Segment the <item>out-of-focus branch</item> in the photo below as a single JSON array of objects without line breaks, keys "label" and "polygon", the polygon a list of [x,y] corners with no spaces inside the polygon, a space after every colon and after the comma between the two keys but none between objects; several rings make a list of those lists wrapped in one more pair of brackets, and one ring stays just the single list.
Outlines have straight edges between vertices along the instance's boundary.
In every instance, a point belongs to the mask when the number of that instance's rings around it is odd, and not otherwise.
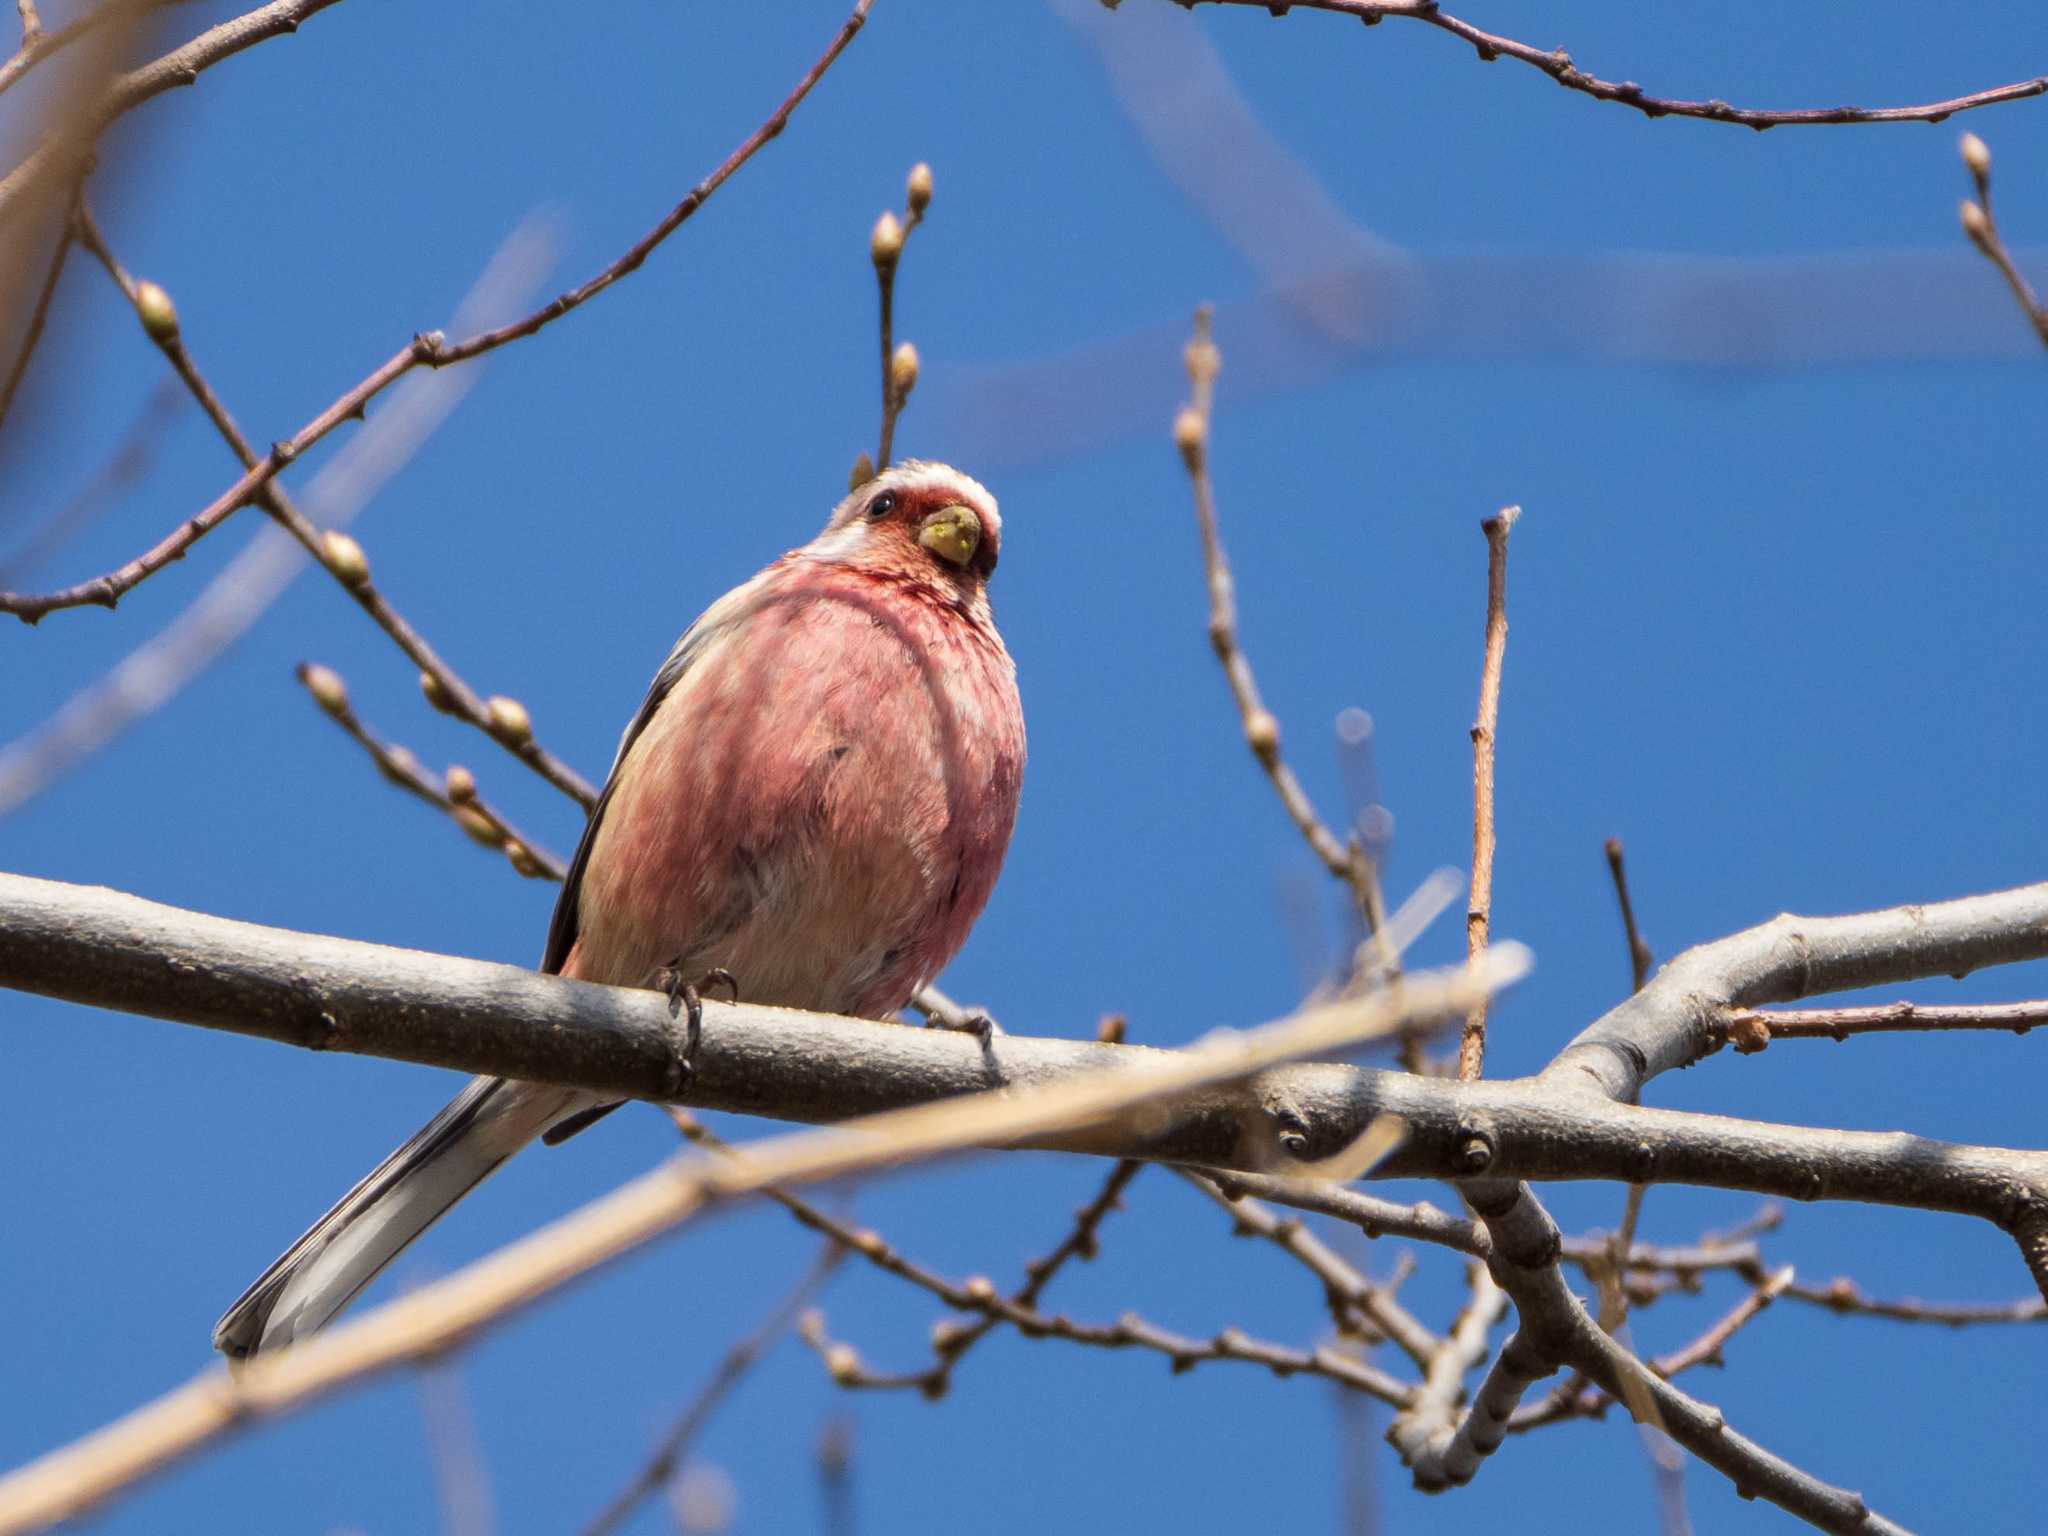
[{"label": "out-of-focus branch", "polygon": [[74,242],[71,232],[67,228],[58,236],[26,325],[21,343],[5,378],[0,384],[0,423],[4,423],[11,409],[17,392],[45,330],[49,311]]},{"label": "out-of-focus branch", "polygon": [[656,1493],[683,1468],[692,1446],[719,1406],[831,1278],[848,1250],[838,1241],[828,1241],[796,1285],[755,1329],[729,1347],[709,1379],[663,1437],[657,1449],[627,1485],[583,1528],[583,1536],[607,1536],[627,1520],[645,1499]]},{"label": "out-of-focus branch", "polygon": [[64,503],[52,509],[0,562],[0,587],[40,567],[56,551],[90,523],[149,470],[158,441],[171,424],[181,392],[176,380],[166,378],[152,391],[112,451],[82,487]]},{"label": "out-of-focus branch", "polygon": [[[339,0],[274,0],[269,4],[220,23],[181,46],[144,65],[112,79],[84,111],[78,126],[80,140],[88,144],[123,114],[171,88],[194,84],[205,70],[268,39],[294,33],[302,23]],[[54,134],[0,181],[0,223],[14,214],[26,190],[43,176],[56,173],[55,158],[67,153],[63,137]],[[110,20],[139,15],[147,7],[116,4],[104,7]]]},{"label": "out-of-focus branch", "polygon": [[497,1525],[491,1492],[476,1425],[458,1372],[452,1360],[443,1359],[424,1368],[418,1378],[428,1448],[441,1509],[443,1536],[495,1536]]},{"label": "out-of-focus branch", "polygon": [[[1482,675],[1477,717],[1470,733],[1474,757],[1474,819],[1473,860],[1467,915],[1468,959],[1476,965],[1486,949],[1490,924],[1495,846],[1495,746],[1507,629],[1505,591],[1508,536],[1520,514],[1519,506],[1508,507],[1481,523],[1489,553]],[[1476,1079],[1482,1071],[1485,1042],[1486,1008],[1483,1000],[1466,1019],[1460,1038],[1457,1075],[1464,1080]]]},{"label": "out-of-focus branch", "polygon": [[1992,209],[1990,180],[1991,154],[1983,140],[1973,133],[1965,133],[1960,142],[1960,153],[1976,187],[1976,199],[1962,201],[1960,212],[1962,227],[1974,246],[2001,273],[2021,309],[2044,344],[2048,347],[2048,304],[2044,304],[2021,272],[2002,240]]},{"label": "out-of-focus branch", "polygon": [[110,21],[124,20],[138,12],[178,4],[183,0],[104,0],[70,22],[53,31],[42,29],[33,0],[16,0],[23,19],[22,43],[15,53],[0,65],[0,93],[3,93],[37,65]]},{"label": "out-of-focus branch", "polygon": [[[852,13],[784,102],[715,169],[649,231],[599,274],[518,320],[450,344],[439,331],[420,334],[285,441],[278,442],[229,489],[139,557],[99,577],[56,592],[41,594],[0,593],[0,609],[31,623],[56,610],[92,605],[112,608],[128,590],[186,553],[195,542],[243,506],[257,502],[276,475],[346,420],[361,416],[373,398],[419,365],[438,368],[468,360],[535,333],[632,272],[758,150],[781,132],[793,112],[862,26],[873,0],[858,0]],[[284,13],[299,5],[314,11],[337,0],[281,0],[265,11]],[[0,184],[0,209],[4,209],[7,184]]]},{"label": "out-of-focus branch", "polygon": [[[1743,125],[1760,131],[1773,127],[1896,122],[1939,122],[1959,112],[2048,93],[2048,75],[1921,105],[1880,108],[1843,107],[1781,110],[1738,108],[1720,100],[1685,100],[1651,95],[1633,81],[1611,82],[1577,69],[1570,54],[1561,48],[1545,50],[1482,29],[1444,11],[1437,0],[1288,0],[1288,5],[1356,17],[1370,27],[1387,18],[1420,21],[1471,44],[1483,62],[1508,57],[1539,70],[1565,89],[1636,109],[1651,118],[1672,116]],[[1271,11],[1269,0],[1208,0],[1215,4],[1248,5]]]}]

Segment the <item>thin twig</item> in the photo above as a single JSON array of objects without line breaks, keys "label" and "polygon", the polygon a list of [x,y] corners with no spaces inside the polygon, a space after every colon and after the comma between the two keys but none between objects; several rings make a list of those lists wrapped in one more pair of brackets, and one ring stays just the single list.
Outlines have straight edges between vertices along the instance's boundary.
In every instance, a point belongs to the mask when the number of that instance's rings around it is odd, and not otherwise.
[{"label": "thin twig", "polygon": [[[88,756],[106,747],[135,721],[162,707],[251,628],[305,570],[304,549],[282,528],[268,528],[255,535],[171,620],[29,730],[0,748],[0,815],[23,804]],[[348,440],[306,483],[304,498],[330,530],[349,524],[433,434],[482,376],[482,369],[415,373],[395,390],[375,419]],[[463,330],[489,323],[528,301],[552,255],[546,220],[529,216],[505,238],[458,306],[454,323]],[[151,306],[159,320],[175,313],[166,294]]]},{"label": "thin twig", "polygon": [[[1070,1229],[1052,1251],[1027,1263],[1024,1283],[1010,1294],[1009,1302],[1020,1309],[1033,1310],[1048,1284],[1072,1258],[1095,1258],[1097,1233],[1106,1216],[1120,1207],[1122,1193],[1144,1164],[1124,1159],[1113,1166],[1095,1196],[1077,1211]],[[770,1189],[763,1193],[808,1228],[826,1235],[881,1269],[949,1302],[963,1291],[904,1257],[875,1232],[851,1227],[812,1202],[784,1190]],[[936,1360],[927,1370],[884,1378],[864,1377],[858,1385],[916,1390],[929,1399],[941,1398],[949,1388],[952,1373],[964,1355],[1006,1319],[989,1312],[969,1326],[943,1323],[934,1328],[932,1344]],[[683,1136],[694,1145],[722,1153],[732,1149],[687,1111],[670,1107],[667,1112]]]},{"label": "thin twig", "polygon": [[563,881],[567,870],[560,860],[514,827],[477,792],[473,774],[459,765],[452,765],[439,782],[425,772],[410,749],[382,740],[359,719],[351,704],[344,681],[332,668],[301,662],[294,673],[322,711],[363,748],[386,779],[444,813],[475,842],[504,854],[511,868],[523,877]]},{"label": "thin twig", "polygon": [[775,111],[653,227],[601,272],[521,319],[447,347],[429,361],[437,367],[460,362],[535,333],[638,269],[657,246],[686,221],[734,174],[764,146],[782,133],[793,113],[862,28],[874,0],[858,0],[825,49]]},{"label": "thin twig", "polygon": [[[1722,1351],[1736,1333],[1744,1329],[1788,1289],[1794,1278],[1794,1268],[1787,1266],[1757,1280],[1742,1300],[1685,1346],[1646,1362],[1648,1370],[1666,1381],[1693,1367],[1723,1364]],[[1600,1417],[1615,1398],[1600,1389],[1586,1389],[1584,1374],[1573,1376],[1573,1390],[1551,1393],[1541,1402],[1516,1413],[1509,1422],[1510,1431],[1521,1432],[1573,1417]]]},{"label": "thin twig", "polygon": [[2048,304],[2044,304],[2018,268],[2000,236],[1992,206],[1990,181],[1991,155],[1983,140],[1973,133],[1965,133],[1960,142],[1961,155],[1976,187],[1976,200],[1963,200],[1960,213],[1962,225],[1971,242],[2003,276],[2015,299],[2044,344],[2048,347]]},{"label": "thin twig", "polygon": [[[1903,1322],[1958,1327],[1985,1324],[2027,1324],[2048,1322],[2048,1299],[2035,1295],[2004,1303],[1944,1303],[1913,1298],[1887,1299],[1869,1297],[1848,1277],[1839,1277],[1824,1286],[1809,1286],[1793,1282],[1782,1290],[1786,1297],[1842,1314],[1872,1317]],[[1742,1272],[1754,1282],[1762,1267],[1744,1267]]]},{"label": "thin twig", "polygon": [[[1760,131],[1771,127],[1898,122],[1940,122],[1955,113],[2048,93],[2048,77],[2039,77],[1922,105],[1870,109],[1851,106],[1829,108],[1778,110],[1736,108],[1721,100],[1682,100],[1651,95],[1633,81],[1609,82],[1575,68],[1571,55],[1562,49],[1547,50],[1485,31],[1443,11],[1437,0],[1288,0],[1286,4],[1356,17],[1370,27],[1387,18],[1421,21],[1471,44],[1483,62],[1506,56],[1537,69],[1568,90],[1636,109],[1649,118],[1672,116],[1743,125]],[[1210,0],[1217,4],[1252,5],[1272,11],[1272,0]]]},{"label": "thin twig", "polygon": [[1764,1050],[1773,1040],[1826,1038],[1841,1042],[1855,1035],[1898,1032],[2007,1031],[2019,1036],[2048,1023],[2048,999],[2005,1004],[1971,1005],[1925,1005],[1904,1001],[1878,1006],[1791,1010],[1732,1010],[1715,1026],[1727,1042],[1744,1055]]},{"label": "thin twig", "polygon": [[[1257,1339],[1232,1326],[1207,1339],[1178,1334],[1152,1323],[1135,1312],[1125,1312],[1112,1324],[1089,1324],[1027,1308],[997,1294],[987,1280],[979,1276],[957,1286],[930,1275],[932,1292],[954,1308],[1011,1324],[1025,1339],[1051,1339],[1109,1349],[1139,1348],[1166,1356],[1176,1375],[1204,1364],[1229,1361],[1262,1366],[1281,1377],[1303,1375],[1321,1377],[1398,1407],[1407,1404],[1415,1388],[1331,1345],[1305,1350]],[[814,1313],[803,1336],[819,1353],[835,1383],[850,1390],[897,1390],[921,1387],[927,1373],[890,1374],[871,1372],[850,1345],[829,1338],[822,1318]]]},{"label": "thin twig", "polygon": [[906,342],[901,350],[894,344],[893,293],[901,256],[913,231],[921,224],[932,195],[933,182],[929,166],[921,162],[910,171],[906,186],[906,211],[900,219],[894,212],[883,212],[871,233],[870,252],[878,283],[881,417],[877,454],[871,469],[877,473],[890,467],[896,422],[917,379],[918,363],[916,351]]},{"label": "thin twig", "polygon": [[[1491,914],[1495,841],[1495,748],[1507,627],[1505,592],[1508,536],[1521,511],[1512,505],[1482,522],[1489,555],[1483,665],[1477,717],[1470,733],[1474,757],[1474,814],[1473,863],[1467,917],[1468,959],[1476,965],[1487,947]],[[1487,1007],[1482,999],[1467,1018],[1459,1042],[1458,1077],[1472,1081],[1482,1075]]]},{"label": "thin twig", "polygon": [[795,1286],[751,1333],[732,1344],[700,1391],[671,1426],[648,1461],[583,1529],[583,1536],[603,1536],[617,1529],[636,1509],[681,1470],[694,1443],[719,1406],[831,1278],[848,1250],[838,1241],[828,1240]]},{"label": "thin twig", "polygon": [[1419,1368],[1427,1371],[1440,1354],[1444,1342],[1395,1299],[1391,1287],[1378,1285],[1307,1230],[1299,1220],[1277,1217],[1246,1191],[1240,1180],[1180,1167],[1174,1171],[1233,1215],[1234,1228],[1240,1235],[1260,1237],[1295,1259],[1322,1283],[1332,1318],[1340,1332],[1358,1333],[1361,1318],[1373,1333],[1392,1342]]},{"label": "thin twig", "polygon": [[1638,929],[1626,873],[1624,849],[1620,839],[1610,837],[1605,842],[1604,849],[1615,891],[1624,929],[1631,969],[1632,991],[1640,991],[1654,964],[1654,954]]},{"label": "thin twig", "polygon": [[1337,879],[1347,884],[1363,912],[1369,900],[1370,870],[1323,822],[1282,753],[1280,723],[1263,705],[1252,667],[1238,637],[1233,578],[1220,536],[1209,467],[1209,456],[1215,382],[1221,367],[1220,353],[1211,339],[1210,309],[1205,305],[1195,313],[1193,334],[1184,355],[1191,384],[1191,402],[1174,421],[1174,436],[1188,473],[1201,537],[1210,606],[1208,634],[1237,706],[1246,741],[1271,782],[1284,810],[1314,854]]},{"label": "thin twig", "polygon": [[[319,530],[274,480],[258,489],[253,500],[321,565],[420,669],[422,688],[435,707],[481,730],[588,811],[595,805],[596,791],[579,773],[537,743],[525,707],[505,698],[482,699],[382,595],[370,578],[368,562],[354,539]],[[136,308],[145,330],[245,468],[255,468],[259,456],[207,381],[185,346],[175,307],[161,288],[135,280],[113,255],[88,207],[81,199],[74,214],[74,232]]]},{"label": "thin twig", "polygon": [[[0,609],[32,623],[55,610],[91,605],[112,608],[129,589],[183,555],[199,539],[244,505],[252,504],[282,470],[346,420],[361,416],[371,400],[414,368],[459,363],[531,335],[631,273],[759,149],[782,131],[792,113],[863,25],[873,0],[857,0],[854,10],[787,98],[732,154],[653,227],[599,274],[521,319],[451,344],[438,331],[419,334],[290,437],[276,444],[229,489],[139,557],[93,580],[47,594],[0,593]],[[337,0],[282,0],[265,11],[317,10]],[[0,184],[0,205],[4,205],[7,184]]]},{"label": "thin twig", "polygon": [[360,414],[368,401],[443,345],[438,332],[420,334],[288,439],[279,442],[226,491],[139,556],[94,579],[45,594],[0,593],[0,609],[33,625],[50,612],[89,605],[113,608],[127,592],[165,566],[184,557],[194,544],[243,506],[252,503],[284,467],[327,436],[344,421]]}]

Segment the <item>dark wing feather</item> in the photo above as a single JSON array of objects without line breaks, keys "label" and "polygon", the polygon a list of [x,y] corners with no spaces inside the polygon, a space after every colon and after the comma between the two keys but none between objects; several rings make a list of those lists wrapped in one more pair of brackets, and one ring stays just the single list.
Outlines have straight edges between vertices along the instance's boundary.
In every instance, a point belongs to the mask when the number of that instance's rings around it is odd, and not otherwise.
[{"label": "dark wing feather", "polygon": [[679,680],[702,653],[711,637],[726,627],[721,623],[707,624],[702,617],[684,633],[655,675],[641,706],[623,733],[601,794],[591,812],[570,863],[551,920],[540,971],[559,974],[580,932],[580,886],[593,845],[627,752]]}]

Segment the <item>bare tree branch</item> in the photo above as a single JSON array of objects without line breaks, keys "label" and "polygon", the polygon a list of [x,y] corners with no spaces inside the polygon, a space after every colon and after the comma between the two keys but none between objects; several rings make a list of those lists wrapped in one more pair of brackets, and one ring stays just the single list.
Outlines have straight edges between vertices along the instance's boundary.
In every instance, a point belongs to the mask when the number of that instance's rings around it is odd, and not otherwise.
[{"label": "bare tree branch", "polygon": [[1640,991],[1654,966],[1654,954],[1638,928],[1626,872],[1623,843],[1617,838],[1608,838],[1603,847],[1615,890],[1630,961],[1632,991]]},{"label": "bare tree branch", "polygon": [[[1154,1072],[1188,1054],[1006,1033],[992,1062],[977,1039],[953,1033],[707,1000],[701,1046],[687,1093],[679,1090],[678,1039],[663,995],[564,980],[513,967],[308,935],[195,914],[104,890],[0,874],[0,986],[297,1044],[577,1086],[612,1094],[793,1119],[831,1120],[988,1088],[1048,1083],[1108,1065]],[[1652,1180],[1741,1189],[1788,1198],[1848,1200],[1969,1214],[2011,1231],[2048,1201],[2048,1153],[1952,1144],[1906,1135],[1780,1125],[1616,1103],[1577,1084],[1594,1028],[1536,1079],[1461,1083],[1327,1063],[1262,1073],[1252,1091],[1268,1123],[1248,1127],[1242,1095],[1195,1096],[1155,1135],[1127,1123],[1048,1141],[1064,1149],[1257,1171],[1272,1159],[1272,1122],[1301,1127],[1308,1162],[1343,1151],[1382,1113],[1405,1121],[1409,1136],[1377,1170],[1390,1177]],[[1778,943],[1780,992],[1901,980],[2048,955],[2048,883],[1916,908],[1824,919],[1783,919],[1681,955],[1624,1012],[1639,1026],[1690,1030],[1695,999],[1661,985],[1674,974],[1709,987],[1708,961],[1771,954],[1789,923],[1816,934],[1810,971]],[[1444,984],[1425,994],[1407,981],[1400,999],[1419,1016],[1461,989]],[[1369,997],[1329,1011],[1332,1017],[1389,1006]],[[1512,969],[1518,957],[1496,944],[1488,953]]]},{"label": "bare tree branch", "polygon": [[[1545,50],[1482,29],[1443,11],[1438,0],[1283,0],[1276,11],[1272,0],[1207,0],[1220,5],[1253,5],[1279,14],[1294,6],[1356,17],[1370,27],[1388,18],[1420,21],[1473,45],[1482,62],[1507,57],[1537,69],[1566,89],[1636,109],[1651,118],[1674,116],[1742,125],[1761,131],[1771,127],[1899,122],[1941,122],[1953,114],[2048,93],[2048,75],[1922,105],[1881,108],[1842,107],[1778,110],[1739,108],[1719,100],[1692,101],[1651,95],[1633,81],[1611,82],[1579,70],[1564,48]],[[1190,7],[1198,0],[1179,0]]]},{"label": "bare tree branch", "polygon": [[1762,1051],[1774,1040],[1827,1038],[1840,1042],[1861,1034],[1900,1032],[2003,1031],[2025,1036],[2032,1028],[2048,1024],[2048,1000],[2003,1004],[1930,1006],[1902,1001],[1878,1006],[1803,1010],[1735,1011],[1719,1024],[1720,1031],[1740,1054]]},{"label": "bare tree branch", "polygon": [[[1482,672],[1477,717],[1470,731],[1474,764],[1474,834],[1466,929],[1469,959],[1476,965],[1486,949],[1490,929],[1495,845],[1495,747],[1507,630],[1505,595],[1508,537],[1521,512],[1519,506],[1510,506],[1482,522],[1489,555]],[[1482,1074],[1487,1010],[1482,1000],[1467,1017],[1460,1038],[1456,1072],[1461,1079],[1474,1080]]]},{"label": "bare tree branch", "polygon": [[1325,824],[1281,752],[1280,722],[1263,704],[1252,668],[1238,637],[1233,578],[1220,536],[1209,464],[1215,384],[1221,369],[1221,356],[1211,336],[1210,312],[1206,306],[1195,315],[1194,332],[1184,351],[1191,388],[1190,402],[1174,421],[1174,436],[1189,477],[1201,539],[1210,607],[1207,633],[1236,703],[1247,744],[1271,782],[1284,810],[1314,854],[1335,877],[1351,887],[1362,911],[1370,905],[1371,870]]},{"label": "bare tree branch", "polygon": [[[184,554],[198,540],[243,506],[257,502],[278,473],[348,419],[360,417],[374,397],[422,364],[438,368],[468,360],[535,333],[632,272],[768,141],[779,135],[794,111],[860,29],[874,0],[857,0],[855,8],[819,57],[780,106],[669,213],[599,274],[520,319],[450,344],[440,332],[422,332],[293,435],[277,443],[229,489],[137,558],[99,577],[55,592],[42,594],[0,593],[0,609],[33,624],[52,611],[90,605],[112,608],[127,591]],[[337,0],[278,0],[278,4],[240,20],[303,7],[308,14]],[[0,185],[0,212],[4,209],[10,178]]]},{"label": "bare tree branch", "polygon": [[2006,282],[2014,298],[2044,345],[2048,345],[2048,303],[2043,303],[2023,274],[2003,241],[1992,209],[1990,175],[1992,155],[1982,139],[1973,133],[1965,133],[1960,141],[1960,152],[1975,185],[1976,200],[1963,200],[1960,211],[1962,227],[1974,246],[1997,269]]}]

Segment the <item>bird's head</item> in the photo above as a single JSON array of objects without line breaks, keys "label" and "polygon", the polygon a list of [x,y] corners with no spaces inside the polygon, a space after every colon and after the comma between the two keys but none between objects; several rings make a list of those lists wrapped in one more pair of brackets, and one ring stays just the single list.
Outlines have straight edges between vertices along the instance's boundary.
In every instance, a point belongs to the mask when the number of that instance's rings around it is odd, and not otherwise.
[{"label": "bird's head", "polygon": [[973,478],[942,464],[907,459],[866,481],[837,506],[822,533],[802,552],[814,558],[920,578],[970,597],[977,596],[997,565],[1001,538],[1001,522],[995,498]]}]

